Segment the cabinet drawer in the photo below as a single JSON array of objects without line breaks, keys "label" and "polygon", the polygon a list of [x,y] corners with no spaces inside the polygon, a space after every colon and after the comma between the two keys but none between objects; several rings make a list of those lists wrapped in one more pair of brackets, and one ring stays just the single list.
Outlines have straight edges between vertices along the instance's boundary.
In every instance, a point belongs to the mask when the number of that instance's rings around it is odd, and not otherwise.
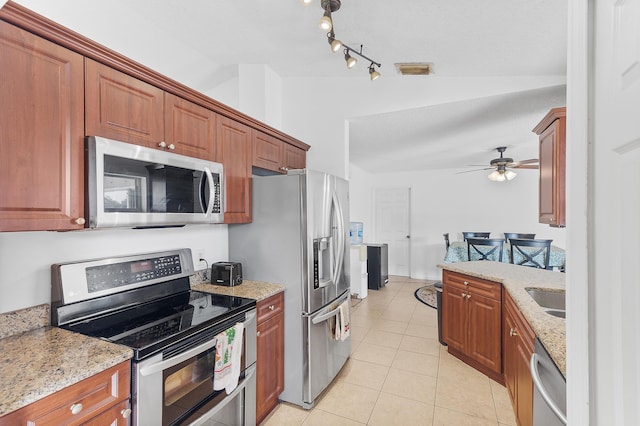
[{"label": "cabinet drawer", "polygon": [[443,283],[459,289],[463,291],[501,301],[501,284],[494,282],[446,270],[443,270]]},{"label": "cabinet drawer", "polygon": [[119,401],[128,400],[130,389],[130,363],[127,361],[95,375],[18,410],[0,419],[0,425],[15,425],[19,424],[40,425],[75,425],[83,423],[104,411]]},{"label": "cabinet drawer", "polygon": [[283,314],[284,306],[284,295],[282,292],[261,301],[257,305],[257,323],[259,324],[282,312]]}]

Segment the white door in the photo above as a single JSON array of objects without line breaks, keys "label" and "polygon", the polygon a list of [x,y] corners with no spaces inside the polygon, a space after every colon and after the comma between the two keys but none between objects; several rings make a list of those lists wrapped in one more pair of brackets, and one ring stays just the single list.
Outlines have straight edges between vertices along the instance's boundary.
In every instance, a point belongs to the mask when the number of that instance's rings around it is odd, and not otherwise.
[{"label": "white door", "polygon": [[377,188],[374,193],[375,205],[375,241],[368,241],[375,243],[388,243],[388,269],[389,275],[410,276],[410,188]]},{"label": "white door", "polygon": [[591,3],[595,8],[593,89],[591,107],[592,114],[591,195],[589,214],[590,263],[593,271],[589,280],[589,293],[591,312],[589,331],[590,341],[590,388],[595,400],[590,404],[591,424],[640,425],[640,280],[640,172],[640,0],[605,0]]}]

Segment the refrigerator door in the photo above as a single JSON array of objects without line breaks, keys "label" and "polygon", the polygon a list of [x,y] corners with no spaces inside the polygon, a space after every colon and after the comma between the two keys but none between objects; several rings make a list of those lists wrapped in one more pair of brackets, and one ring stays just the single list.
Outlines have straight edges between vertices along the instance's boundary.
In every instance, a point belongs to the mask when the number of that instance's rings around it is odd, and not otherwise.
[{"label": "refrigerator door", "polygon": [[308,271],[306,284],[303,288],[303,312],[312,313],[323,307],[335,299],[349,288],[349,265],[348,236],[348,185],[346,181],[324,173],[305,170],[301,177],[301,195],[303,199],[302,208],[303,229],[306,229],[307,264],[306,271]]},{"label": "refrigerator door", "polygon": [[342,303],[349,300],[351,294],[347,291],[329,305],[310,316],[303,317],[304,323],[303,327],[305,347],[305,357],[308,361],[305,366],[302,401],[304,406],[308,408],[313,406],[317,397],[333,380],[348,359],[351,349],[351,339],[349,335],[344,341],[334,338],[332,324],[339,312],[336,308]]}]

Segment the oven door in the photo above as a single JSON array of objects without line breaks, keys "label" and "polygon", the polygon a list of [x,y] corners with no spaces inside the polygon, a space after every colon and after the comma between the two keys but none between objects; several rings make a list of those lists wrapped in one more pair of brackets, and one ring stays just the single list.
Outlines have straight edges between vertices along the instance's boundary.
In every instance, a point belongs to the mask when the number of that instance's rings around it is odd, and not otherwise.
[{"label": "oven door", "polygon": [[[154,425],[168,425],[181,424],[187,421],[191,422],[196,412],[201,412],[205,406],[208,410],[221,405],[229,398],[225,390],[214,391],[214,371],[217,341],[212,337],[239,322],[233,318],[205,332],[198,334],[178,343],[151,357],[134,364],[134,381],[132,385],[134,424],[139,426]],[[247,367],[255,362],[255,309],[239,317],[244,326],[239,388],[244,389],[248,373]]]}]

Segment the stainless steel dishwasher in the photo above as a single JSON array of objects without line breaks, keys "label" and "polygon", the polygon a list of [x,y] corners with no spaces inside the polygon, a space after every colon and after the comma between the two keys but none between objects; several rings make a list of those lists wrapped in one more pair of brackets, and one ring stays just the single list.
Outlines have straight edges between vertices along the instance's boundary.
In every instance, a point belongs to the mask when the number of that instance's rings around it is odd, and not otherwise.
[{"label": "stainless steel dishwasher", "polygon": [[530,361],[530,369],[534,385],[533,416],[533,422],[534,426],[561,426],[567,424],[566,415],[566,383],[565,379],[538,338],[536,336],[535,341],[535,349]]}]

